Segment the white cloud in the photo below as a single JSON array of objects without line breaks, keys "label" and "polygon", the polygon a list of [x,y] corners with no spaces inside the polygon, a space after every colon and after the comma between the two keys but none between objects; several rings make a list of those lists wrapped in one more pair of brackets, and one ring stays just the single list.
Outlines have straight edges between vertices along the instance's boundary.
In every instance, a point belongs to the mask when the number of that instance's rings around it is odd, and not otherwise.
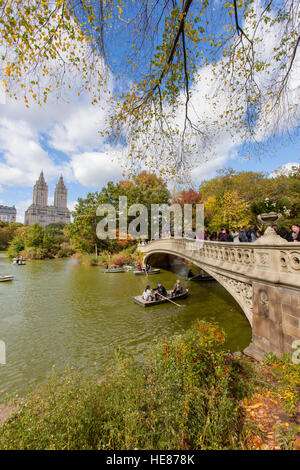
[{"label": "white cloud", "polygon": [[57,120],[48,132],[49,138],[48,144],[53,148],[68,154],[81,150],[92,150],[100,147],[103,140],[98,131],[103,129],[105,125],[105,119],[107,114],[104,108],[90,105],[87,100],[84,102],[79,104],[75,111],[67,116],[62,115],[57,117]]},{"label": "white cloud", "polygon": [[32,199],[28,199],[26,200],[18,201],[16,204],[17,214],[16,221],[19,222],[24,223],[24,218],[25,212],[32,203]]},{"label": "white cloud", "polygon": [[276,178],[277,176],[284,175],[289,175],[295,168],[300,167],[300,166],[299,162],[290,162],[288,163],[283,165],[277,169],[272,172],[269,176],[269,178]]},{"label": "white cloud", "polygon": [[[18,180],[18,186],[33,186],[42,168],[49,183],[62,173],[67,182],[78,181],[72,169],[76,168],[76,174],[81,175],[77,162],[78,154],[89,152],[102,152],[104,147],[104,140],[99,133],[103,128],[108,111],[103,104],[108,98],[113,86],[113,76],[106,70],[102,59],[92,54],[88,43],[84,44],[73,39],[70,43],[70,49],[60,51],[60,57],[66,59],[65,55],[74,51],[76,56],[82,58],[78,62],[78,66],[73,67],[61,68],[60,59],[47,61],[48,72],[47,76],[36,66],[32,74],[26,73],[23,78],[25,81],[36,73],[39,79],[38,89],[42,91],[53,81],[52,91],[48,97],[48,102],[41,107],[32,100],[28,109],[25,107],[23,99],[26,87],[21,89],[16,81],[9,83],[12,91],[19,99],[18,102],[6,95],[6,104],[1,106],[0,129],[0,184],[14,186]],[[107,85],[106,94],[102,93],[103,103],[92,106],[91,102],[94,92],[101,94],[101,79],[102,75],[106,75]],[[80,67],[89,69],[88,85],[92,93],[82,90],[82,76],[79,71]],[[13,48],[7,51],[13,57],[7,57],[7,61],[13,64],[15,57]],[[63,77],[60,87],[56,88],[56,82],[63,72]],[[108,164],[108,156],[106,156],[106,167]],[[6,53],[2,45],[1,52]],[[63,36],[69,36],[66,31]],[[89,164],[88,159],[86,173]]]},{"label": "white cloud", "polygon": [[52,175],[54,168],[54,164],[45,150],[40,146],[38,134],[24,121],[14,120],[3,118],[0,121],[0,147],[4,157],[0,162],[0,180],[2,184],[15,185],[17,181],[20,186],[31,185],[34,181],[42,168]]},{"label": "white cloud", "polygon": [[[115,150],[104,145],[104,139],[98,131],[103,129],[107,112],[101,107],[92,106],[89,102],[89,97],[85,95],[84,99],[75,99],[71,105],[65,104],[49,103],[42,108],[35,106],[30,110],[24,108],[23,103],[8,103],[0,120],[0,184],[15,186],[17,180],[19,186],[33,186],[42,168],[49,183],[62,173],[68,182],[95,180],[95,168],[102,174],[101,181],[104,181],[105,174],[110,176],[120,171],[113,162],[110,170],[110,159],[116,156]],[[97,161],[98,155],[103,157],[101,166]],[[61,153],[58,160],[56,155],[57,151]],[[94,154],[92,161],[90,156]]]}]

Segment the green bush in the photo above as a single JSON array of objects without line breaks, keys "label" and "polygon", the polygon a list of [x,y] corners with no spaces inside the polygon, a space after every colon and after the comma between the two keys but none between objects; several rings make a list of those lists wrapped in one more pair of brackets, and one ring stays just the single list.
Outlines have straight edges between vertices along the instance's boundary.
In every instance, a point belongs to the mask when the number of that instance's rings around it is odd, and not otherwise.
[{"label": "green bush", "polygon": [[20,252],[24,250],[25,245],[24,241],[22,237],[18,235],[19,236],[14,237],[14,238],[10,243],[8,248],[7,251],[8,256],[11,258],[17,257],[20,253]]},{"label": "green bush", "polygon": [[70,256],[73,252],[72,248],[69,241],[65,235],[63,229],[64,225],[56,223],[49,225],[42,229],[36,222],[33,226],[23,228],[23,230],[17,230],[17,234],[11,239],[7,252],[9,257],[12,258],[22,255],[26,258],[32,259],[55,258]]},{"label": "green bush", "polygon": [[289,211],[291,207],[291,202],[286,198],[272,197],[274,198],[266,198],[262,200],[257,202],[253,202],[251,206],[251,212],[256,216],[263,213],[276,212],[283,213],[281,214],[288,215]]}]

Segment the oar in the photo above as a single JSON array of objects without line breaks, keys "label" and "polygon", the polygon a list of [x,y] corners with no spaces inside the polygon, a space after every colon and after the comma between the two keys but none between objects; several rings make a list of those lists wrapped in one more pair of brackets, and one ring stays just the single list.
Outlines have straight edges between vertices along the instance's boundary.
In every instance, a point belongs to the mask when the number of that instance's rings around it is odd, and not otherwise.
[{"label": "oar", "polygon": [[172,303],[178,307],[183,307],[183,305],[178,304],[167,297],[166,297],[159,293],[160,296],[165,299]]}]

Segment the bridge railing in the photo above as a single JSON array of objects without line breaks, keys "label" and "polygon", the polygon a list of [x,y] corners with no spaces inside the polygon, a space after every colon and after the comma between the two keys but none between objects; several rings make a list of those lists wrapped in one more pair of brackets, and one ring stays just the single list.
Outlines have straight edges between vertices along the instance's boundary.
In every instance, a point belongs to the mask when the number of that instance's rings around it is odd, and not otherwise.
[{"label": "bridge railing", "polygon": [[199,265],[214,268],[227,272],[239,274],[249,278],[269,281],[273,283],[287,284],[294,287],[300,288],[300,243],[287,243],[279,244],[261,243],[243,243],[221,242],[206,241],[190,239],[179,239],[169,238],[152,241],[148,243],[139,245],[140,250],[147,256],[153,253],[166,253],[184,258]]}]

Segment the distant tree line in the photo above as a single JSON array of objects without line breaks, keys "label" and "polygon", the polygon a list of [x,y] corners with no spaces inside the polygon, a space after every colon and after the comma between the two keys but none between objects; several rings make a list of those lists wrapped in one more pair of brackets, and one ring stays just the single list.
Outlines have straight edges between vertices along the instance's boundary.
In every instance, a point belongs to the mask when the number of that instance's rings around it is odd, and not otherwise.
[{"label": "distant tree line", "polygon": [[[99,255],[100,252],[118,253],[127,248],[134,249],[136,241],[126,237],[113,239],[99,240],[96,234],[96,228],[100,218],[96,214],[97,207],[101,204],[110,203],[116,208],[117,219],[119,215],[119,196],[126,196],[128,206],[138,203],[143,204],[147,207],[150,219],[151,204],[181,204],[204,204],[205,229],[211,232],[217,232],[223,229],[233,230],[246,225],[252,225],[258,227],[257,214],[258,207],[263,207],[262,201],[269,200],[285,205],[286,209],[284,216],[279,223],[279,228],[283,226],[288,227],[293,223],[300,223],[300,170],[298,166],[288,175],[278,174],[275,178],[266,177],[263,173],[255,172],[237,172],[231,169],[219,171],[217,176],[209,180],[205,180],[197,187],[184,189],[178,192],[169,190],[167,182],[153,174],[144,171],[129,180],[122,180],[117,183],[109,182],[99,191],[88,193],[85,198],[79,198],[73,212],[73,222],[65,226],[61,224],[51,224],[42,229],[37,223],[29,228],[19,223],[12,223],[0,222],[0,250],[8,250],[8,254],[12,257],[22,254],[30,258],[48,258],[68,256],[76,252]],[[128,217],[128,223],[135,217]]]}]

